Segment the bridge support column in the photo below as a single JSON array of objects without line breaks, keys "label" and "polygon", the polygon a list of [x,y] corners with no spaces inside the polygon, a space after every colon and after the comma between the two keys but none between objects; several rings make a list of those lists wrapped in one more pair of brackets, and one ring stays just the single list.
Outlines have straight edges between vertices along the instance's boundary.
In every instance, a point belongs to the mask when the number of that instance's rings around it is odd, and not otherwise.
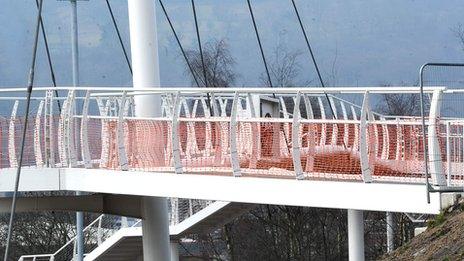
[{"label": "bridge support column", "polygon": [[167,199],[163,198],[149,197],[144,197],[142,200],[142,215],[143,219],[142,224],[143,258],[146,261],[170,261],[169,231]]},{"label": "bridge support column", "polygon": [[387,212],[386,215],[386,221],[387,247],[387,253],[389,253],[393,251],[394,249],[394,228],[393,213],[391,212]]},{"label": "bridge support column", "polygon": [[350,261],[364,261],[364,226],[363,211],[359,210],[348,209],[348,236],[349,258]]},{"label": "bridge support column", "polygon": [[170,249],[171,259],[169,260],[174,261],[179,261],[179,243],[177,242],[171,242],[170,245]]},{"label": "bridge support column", "polygon": [[[133,73],[133,85],[135,89],[141,89],[160,86],[157,31],[156,30],[155,1],[151,0],[129,0],[128,3],[131,50]],[[164,198],[144,197],[142,200],[142,212],[143,220],[142,224],[143,242],[143,256],[146,261],[170,261],[169,229],[167,200]],[[156,117],[161,115],[161,100],[159,95],[140,95],[135,97],[135,114],[139,117]],[[164,155],[158,155],[158,158],[164,158]]]}]

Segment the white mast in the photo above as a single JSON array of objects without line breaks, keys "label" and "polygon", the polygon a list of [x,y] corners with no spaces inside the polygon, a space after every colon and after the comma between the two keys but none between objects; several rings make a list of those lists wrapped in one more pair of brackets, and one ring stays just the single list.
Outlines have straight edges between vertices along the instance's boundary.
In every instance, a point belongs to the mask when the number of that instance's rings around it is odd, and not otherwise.
[{"label": "white mast", "polygon": [[[155,1],[151,0],[128,0],[129,20],[132,64],[133,68],[133,84],[135,89],[141,89],[149,87],[160,87],[157,32],[156,27]],[[168,210],[166,198],[144,197],[142,200],[142,215],[144,219],[142,224],[143,238],[143,260],[151,261],[153,260],[166,261],[170,260]],[[135,98],[135,106],[136,116],[151,117],[158,117],[161,113],[161,101],[159,96],[151,95],[142,95]]]},{"label": "white mast", "polygon": [[[72,76],[73,86],[78,88],[79,84],[79,63],[78,38],[78,34],[77,11],[77,0],[70,0],[71,6],[71,31],[72,53]],[[76,212],[76,240],[77,244],[75,260],[79,261],[83,261],[84,251],[84,238],[83,231],[84,227],[83,222],[83,212]],[[81,192],[76,192],[76,195],[81,195]]]}]

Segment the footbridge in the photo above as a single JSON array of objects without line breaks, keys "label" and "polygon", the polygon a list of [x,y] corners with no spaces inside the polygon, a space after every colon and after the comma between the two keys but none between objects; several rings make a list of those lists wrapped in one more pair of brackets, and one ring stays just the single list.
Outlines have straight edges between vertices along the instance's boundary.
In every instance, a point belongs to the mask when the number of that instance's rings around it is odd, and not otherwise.
[{"label": "footbridge", "polygon": [[[169,197],[170,239],[178,239],[194,231],[213,229],[250,208],[255,204],[275,204],[312,207],[350,209],[352,219],[363,210],[438,214],[445,205],[444,193],[431,193],[428,203],[426,180],[437,190],[462,187],[464,174],[464,119],[441,116],[446,99],[461,92],[443,87],[425,87],[428,102],[425,137],[420,116],[414,115],[389,115],[376,112],[376,108],[382,108],[382,95],[394,94],[419,95],[419,87],[300,88],[150,88],[135,90],[131,88],[34,88],[31,110],[35,113],[26,127],[21,116],[24,111],[24,89],[0,89],[3,110],[10,113],[0,118],[0,192],[10,192],[14,187],[21,130],[27,128],[23,166],[19,189],[23,192],[74,191],[85,192],[83,196],[36,196],[19,198],[17,211],[66,210],[93,212],[145,219],[147,215],[142,206],[145,197]],[[160,114],[156,117],[138,117],[137,105],[147,97],[158,101]],[[132,228],[126,224],[113,242],[123,243],[134,232],[140,237],[142,229]],[[113,248],[106,246],[88,252],[87,260],[106,260],[97,258]],[[0,210],[9,212],[9,199],[0,202]],[[429,160],[429,176],[425,175],[425,160]],[[106,244],[101,238],[93,240],[98,246]]]}]

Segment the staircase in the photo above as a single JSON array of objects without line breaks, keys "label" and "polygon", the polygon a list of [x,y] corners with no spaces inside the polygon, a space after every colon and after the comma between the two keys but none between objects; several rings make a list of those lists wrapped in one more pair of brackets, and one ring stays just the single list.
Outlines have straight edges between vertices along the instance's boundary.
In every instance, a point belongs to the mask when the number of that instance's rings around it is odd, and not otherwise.
[{"label": "staircase", "polygon": [[[132,219],[102,214],[84,229],[85,245],[85,260],[133,260],[134,257],[141,256],[143,251],[142,244],[142,221],[139,219]],[[177,224],[173,224],[169,227],[171,240],[176,242],[185,237],[192,234],[209,232],[225,224],[231,220],[249,210],[254,206],[249,204],[215,201]],[[76,251],[76,238],[74,237],[54,253],[48,254],[25,255],[20,257],[19,261],[44,261],[67,260],[74,260],[74,256]]]}]

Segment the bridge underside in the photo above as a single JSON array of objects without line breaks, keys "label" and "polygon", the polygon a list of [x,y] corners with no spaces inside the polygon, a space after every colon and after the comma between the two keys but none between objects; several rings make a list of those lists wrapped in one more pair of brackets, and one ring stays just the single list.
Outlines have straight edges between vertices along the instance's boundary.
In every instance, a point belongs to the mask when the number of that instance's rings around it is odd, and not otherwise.
[{"label": "bridge underside", "polygon": [[[259,204],[289,205],[296,206],[397,212],[404,212],[438,214],[442,208],[442,195],[435,193],[431,193],[431,202],[427,203],[425,186],[420,184],[365,183],[359,182],[343,181],[304,180],[246,177],[239,177],[204,175],[180,175],[164,173],[149,173],[145,172],[66,168],[24,168],[21,176],[20,191],[81,191],[93,193],[101,193],[121,195],[183,198]],[[0,192],[9,192],[13,188],[15,169],[1,169],[0,174]],[[122,197],[125,201],[128,197]]]}]

